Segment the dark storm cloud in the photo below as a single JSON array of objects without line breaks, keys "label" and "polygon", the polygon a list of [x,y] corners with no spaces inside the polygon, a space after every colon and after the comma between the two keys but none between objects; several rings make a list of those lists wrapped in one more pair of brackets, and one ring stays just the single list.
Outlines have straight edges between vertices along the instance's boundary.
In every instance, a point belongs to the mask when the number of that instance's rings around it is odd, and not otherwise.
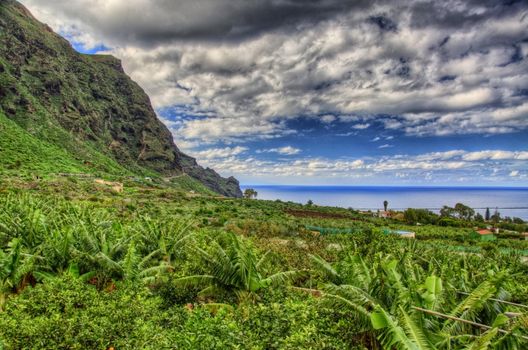
[{"label": "dark storm cloud", "polygon": [[470,0],[421,1],[255,0],[47,0],[22,0],[37,16],[77,41],[90,45],[104,44],[123,60],[126,71],[146,89],[156,106],[186,105],[192,109],[210,111],[206,117],[179,121],[173,130],[186,138],[212,142],[221,138],[270,137],[295,132],[289,129],[287,121],[302,116],[316,118],[333,115],[335,120],[372,123],[371,119],[381,119],[386,128],[402,130],[409,135],[446,135],[460,133],[505,133],[528,128],[528,104],[525,93],[528,89],[528,3]]},{"label": "dark storm cloud", "polygon": [[91,27],[106,38],[111,38],[149,45],[160,42],[181,39],[192,40],[241,39],[257,35],[263,32],[285,27],[292,28],[300,24],[313,24],[341,13],[357,10],[361,10],[374,5],[376,1],[360,0],[175,0],[161,0],[149,1],[141,0],[119,1],[106,1],[70,0],[48,0],[45,5],[35,0],[28,0],[23,3],[44,7],[78,20]]},{"label": "dark storm cloud", "polygon": [[388,31],[393,31],[393,32],[397,31],[397,24],[392,21],[391,19],[381,15],[377,15],[379,16],[372,16],[368,19],[373,23],[376,24],[381,30]]},{"label": "dark storm cloud", "polygon": [[475,25],[490,18],[498,18],[507,16],[524,11],[526,11],[526,2],[522,1],[475,0],[457,1],[449,1],[423,2],[409,2],[408,10],[411,15],[411,25],[415,27],[429,27],[434,26],[440,28],[462,28]]},{"label": "dark storm cloud", "polygon": [[[346,13],[382,9],[392,10],[393,14],[403,11],[410,13],[412,26],[445,28],[470,26],[488,19],[507,15],[523,9],[523,3],[496,1],[446,1],[426,2],[378,0],[374,1],[362,0],[162,0],[147,1],[143,0],[122,1],[118,0],[49,0],[44,3],[36,0],[25,0],[24,3],[47,9],[57,16],[61,14],[84,24],[105,39],[151,46],[157,43],[178,40],[217,40],[222,39],[241,40],[270,31],[278,30],[293,31],[301,25],[313,25]],[[383,31],[397,31],[397,24],[389,13],[376,13],[368,18]]]}]

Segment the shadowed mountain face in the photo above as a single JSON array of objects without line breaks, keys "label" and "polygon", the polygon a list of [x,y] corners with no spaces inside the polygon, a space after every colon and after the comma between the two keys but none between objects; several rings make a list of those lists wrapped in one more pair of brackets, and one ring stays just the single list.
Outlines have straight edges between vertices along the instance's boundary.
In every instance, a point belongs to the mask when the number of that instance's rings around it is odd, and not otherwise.
[{"label": "shadowed mountain face", "polygon": [[109,171],[103,164],[115,163],[133,174],[146,174],[154,172],[168,177],[186,174],[201,182],[211,190],[226,196],[238,197],[242,195],[236,178],[223,178],[213,170],[200,167],[194,159],[181,152],[174,143],[171,133],[157,117],[145,92],[124,73],[120,61],[112,56],[100,55],[83,55],[76,52],[66,40],[56,34],[47,26],[39,22],[21,5],[15,1],[1,1],[0,6],[0,112],[34,136],[47,142],[59,146],[84,164],[102,172]]}]

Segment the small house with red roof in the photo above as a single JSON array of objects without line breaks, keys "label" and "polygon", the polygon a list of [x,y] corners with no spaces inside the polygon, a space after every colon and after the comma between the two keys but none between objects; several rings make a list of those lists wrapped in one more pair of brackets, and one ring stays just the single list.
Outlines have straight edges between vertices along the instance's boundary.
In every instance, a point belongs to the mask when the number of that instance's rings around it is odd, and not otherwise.
[{"label": "small house with red roof", "polygon": [[493,241],[497,240],[497,238],[492,231],[491,231],[487,229],[478,229],[473,232],[470,235],[471,238],[480,240],[481,241]]}]

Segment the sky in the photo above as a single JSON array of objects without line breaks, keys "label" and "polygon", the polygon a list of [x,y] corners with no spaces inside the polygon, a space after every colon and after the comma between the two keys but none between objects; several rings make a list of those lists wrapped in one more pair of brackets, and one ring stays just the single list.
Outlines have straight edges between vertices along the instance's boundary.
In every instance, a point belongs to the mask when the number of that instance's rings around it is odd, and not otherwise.
[{"label": "sky", "polygon": [[343,185],[528,186],[528,1],[462,0],[458,1],[396,0],[389,1],[339,0],[21,0],[36,17],[67,38],[78,51],[84,53],[110,53],[121,59],[125,70],[149,95],[159,117],[173,133],[175,142],[180,149],[225,176],[236,176],[242,184]]}]

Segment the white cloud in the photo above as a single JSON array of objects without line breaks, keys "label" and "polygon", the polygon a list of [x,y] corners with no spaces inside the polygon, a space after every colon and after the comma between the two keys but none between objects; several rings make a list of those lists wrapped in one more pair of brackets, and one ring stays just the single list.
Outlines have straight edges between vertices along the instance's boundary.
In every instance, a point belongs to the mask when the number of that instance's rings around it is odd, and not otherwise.
[{"label": "white cloud", "polygon": [[466,154],[467,152],[463,150],[450,150],[452,151],[440,152],[433,152],[424,154],[417,156],[417,159],[420,160],[434,161],[435,160],[447,160],[462,156]]},{"label": "white cloud", "polygon": [[369,128],[371,124],[367,123],[363,123],[365,124],[356,124],[351,127],[354,129],[361,130]]},{"label": "white cloud", "polygon": [[[260,159],[256,156],[251,156],[246,153],[228,157],[212,159],[203,159],[204,165],[213,167],[224,175],[232,175],[257,180],[262,178],[281,179],[289,183],[305,183],[311,179],[319,181],[326,178],[330,181],[362,181],[367,182],[373,179],[384,179],[393,181],[395,176],[401,181],[409,181],[413,183],[424,181],[431,184],[437,183],[456,182],[460,179],[469,185],[475,184],[476,179],[486,179],[495,183],[502,181],[523,181],[524,172],[528,170],[528,162],[518,159],[524,152],[514,152],[506,157],[509,151],[497,150],[489,152],[500,155],[499,159],[494,159],[490,156],[484,157],[476,157],[476,152],[470,152],[463,150],[450,150],[452,151],[427,153],[412,155],[404,154],[388,156],[331,159],[320,157],[303,157],[291,159],[282,158],[269,160]],[[512,167],[519,170],[511,170]],[[497,162],[501,163],[496,167]]]},{"label": "white cloud", "polygon": [[359,132],[355,131],[356,132],[352,132],[340,133],[336,134],[336,136],[341,137],[345,137],[358,135]]},{"label": "white cloud", "polygon": [[284,123],[275,123],[264,120],[255,120],[251,118],[244,118],[243,117],[234,119],[228,118],[208,118],[182,121],[182,126],[176,129],[175,133],[189,140],[200,140],[206,142],[227,141],[231,141],[243,139],[252,134],[255,139],[267,139],[289,134],[296,132],[293,130],[287,130]]},{"label": "white cloud", "polygon": [[192,155],[200,159],[213,159],[224,158],[238,155],[244,153],[249,149],[247,147],[235,146],[237,147],[215,148],[209,149],[197,152],[193,152]]},{"label": "white cloud", "polygon": [[[528,29],[526,10],[520,3],[498,11],[496,7],[483,2],[477,15],[474,4],[429,1],[387,2],[370,6],[368,2],[357,2],[356,6],[366,6],[359,11],[347,7],[351,2],[330,1],[328,7],[303,5],[306,12],[316,20],[307,25],[294,13],[287,12],[298,25],[289,25],[273,14],[276,9],[265,6],[285,6],[294,2],[163,1],[155,7],[145,0],[90,1],[86,0],[23,0],[38,17],[90,47],[103,43],[113,48],[112,53],[122,59],[125,69],[150,95],[156,108],[182,104],[191,105],[197,111],[212,111],[206,117],[185,122],[172,130],[180,138],[210,142],[242,139],[278,137],[293,132],[287,126],[288,121],[299,116],[319,117],[322,122],[350,121],[357,130],[367,129],[377,119],[388,129],[398,129],[409,135],[444,135],[478,133],[488,134],[507,133],[528,129],[528,103],[520,91],[527,88],[528,74],[527,45],[522,43]],[[368,18],[381,12],[397,25],[397,32],[384,32]],[[520,45],[520,53],[524,59],[511,63],[516,44]],[[216,32],[233,40],[217,40]],[[253,18],[255,23],[247,22],[245,18]]]},{"label": "white cloud", "polygon": [[327,123],[327,124],[331,123],[337,119],[334,115],[333,115],[327,114],[329,115],[323,115],[320,119],[323,123]]},{"label": "white cloud", "polygon": [[277,153],[283,155],[296,155],[300,153],[302,149],[295,148],[291,146],[286,146],[284,147],[267,149],[259,150],[257,150],[257,153]]},{"label": "white cloud", "polygon": [[511,151],[495,150],[484,150],[486,151],[469,152],[462,156],[462,159],[470,161],[489,160],[528,160],[528,151],[519,151],[515,152]]}]

